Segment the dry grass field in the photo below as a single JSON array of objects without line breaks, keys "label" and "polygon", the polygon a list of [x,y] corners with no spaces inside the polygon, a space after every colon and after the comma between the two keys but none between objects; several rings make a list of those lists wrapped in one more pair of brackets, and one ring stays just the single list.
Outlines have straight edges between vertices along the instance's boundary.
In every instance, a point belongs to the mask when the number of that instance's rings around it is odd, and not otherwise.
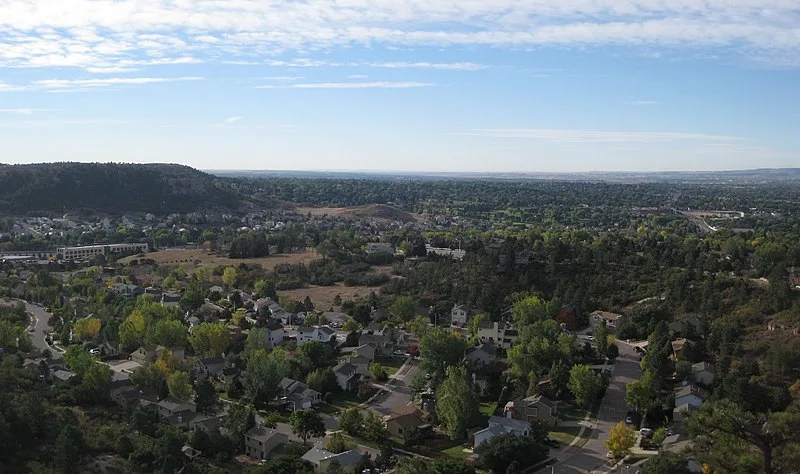
[{"label": "dry grass field", "polygon": [[346,286],[340,282],[333,286],[311,286],[307,288],[303,288],[283,291],[278,291],[279,296],[288,298],[298,301],[303,301],[308,295],[317,310],[327,310],[331,308],[336,308],[333,301],[338,294],[343,302],[367,297],[371,291],[379,292],[380,286],[373,287],[359,286]]},{"label": "dry grass field", "polygon": [[[216,265],[235,266],[241,263],[258,264],[268,271],[272,271],[278,264],[290,264],[309,263],[318,257],[315,251],[311,250],[293,253],[271,255],[267,257],[259,258],[232,259],[214,254],[204,249],[168,249],[145,254],[147,259],[151,259],[160,265],[176,265],[185,264],[186,271],[189,272],[198,265]],[[126,257],[121,262],[125,264],[138,257]]]},{"label": "dry grass field", "polygon": [[397,221],[404,222],[417,222],[420,216],[390,206],[379,204],[372,205],[336,208],[330,207],[299,207],[293,210],[299,214],[310,214],[317,217],[326,215],[334,217],[353,219],[357,218],[370,219],[387,222]]}]

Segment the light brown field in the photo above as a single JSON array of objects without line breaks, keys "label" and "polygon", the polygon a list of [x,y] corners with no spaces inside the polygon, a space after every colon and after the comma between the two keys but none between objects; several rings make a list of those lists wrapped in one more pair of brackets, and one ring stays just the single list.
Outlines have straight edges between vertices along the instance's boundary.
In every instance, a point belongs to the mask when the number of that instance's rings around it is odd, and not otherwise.
[{"label": "light brown field", "polygon": [[317,217],[327,215],[333,217],[352,219],[356,218],[369,219],[386,222],[396,221],[407,222],[416,222],[420,220],[421,216],[407,212],[403,210],[386,205],[378,204],[348,207],[297,207],[294,211],[299,214],[310,214]]},{"label": "light brown field", "polygon": [[331,286],[313,286],[306,288],[282,291],[278,291],[279,296],[302,302],[308,295],[317,310],[327,310],[331,308],[335,308],[334,301],[336,295],[340,295],[342,302],[350,300],[356,300],[368,297],[371,291],[378,293],[381,287],[351,286],[346,286],[341,282]]},{"label": "light brown field", "polygon": [[[216,265],[235,266],[241,263],[258,264],[268,271],[272,271],[278,264],[308,264],[319,256],[312,250],[292,253],[271,255],[267,257],[257,258],[232,259],[214,254],[204,249],[169,249],[148,253],[145,258],[151,259],[160,265],[175,265],[186,264],[186,269],[189,273],[196,265]],[[137,257],[133,256],[121,260],[122,263],[128,263]]]}]

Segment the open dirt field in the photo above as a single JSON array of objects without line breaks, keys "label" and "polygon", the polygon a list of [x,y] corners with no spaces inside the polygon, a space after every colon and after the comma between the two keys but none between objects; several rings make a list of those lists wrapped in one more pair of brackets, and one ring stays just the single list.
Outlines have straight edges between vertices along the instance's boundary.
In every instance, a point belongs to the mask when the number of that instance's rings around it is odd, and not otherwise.
[{"label": "open dirt field", "polygon": [[[241,263],[258,264],[270,272],[276,265],[286,263],[290,264],[309,263],[318,257],[315,251],[311,250],[293,253],[271,255],[267,257],[259,258],[232,259],[222,256],[217,256],[204,249],[169,249],[148,253],[145,258],[151,259],[160,265],[178,265],[183,263],[187,264],[187,271],[191,271],[195,264],[202,265],[216,265],[235,266]],[[138,257],[129,257],[122,260],[124,264]]]},{"label": "open dirt field", "polygon": [[335,306],[333,302],[337,294],[341,296],[342,301],[355,300],[367,297],[371,291],[378,293],[380,290],[380,286],[375,287],[357,286],[346,286],[342,283],[338,283],[333,286],[313,286],[306,288],[282,291],[278,291],[279,296],[288,298],[298,301],[303,301],[308,295],[317,310],[327,310]]}]

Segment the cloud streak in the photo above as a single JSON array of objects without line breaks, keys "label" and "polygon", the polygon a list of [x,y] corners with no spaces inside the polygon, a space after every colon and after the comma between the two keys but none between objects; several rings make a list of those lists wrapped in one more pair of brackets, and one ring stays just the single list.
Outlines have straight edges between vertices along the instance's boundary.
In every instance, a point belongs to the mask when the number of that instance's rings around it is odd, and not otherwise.
[{"label": "cloud streak", "polygon": [[483,137],[513,139],[532,139],[566,143],[659,143],[682,142],[694,142],[698,141],[727,143],[732,145],[743,140],[743,138],[730,136],[695,133],[667,132],[628,132],[589,130],[540,129],[477,129],[460,134]]},{"label": "cloud streak", "polygon": [[244,118],[243,116],[231,116],[226,118],[220,122],[224,125],[232,125],[238,122]]},{"label": "cloud streak", "polygon": [[0,113],[4,113],[22,115],[31,115],[39,113],[57,111],[54,109],[45,109],[23,108],[7,108],[5,109],[0,109]]},{"label": "cloud streak", "polygon": [[336,82],[314,83],[308,83],[294,84],[286,86],[262,85],[255,87],[259,89],[286,88],[299,89],[405,89],[412,88],[431,87],[435,85],[431,83],[415,82],[393,82],[384,81],[380,82]]},{"label": "cloud streak", "polygon": [[[510,48],[555,46],[580,48],[610,45],[650,48],[695,50],[714,49],[722,57],[738,56],[750,61],[762,58],[779,65],[794,67],[800,42],[800,11],[795,0],[679,0],[594,0],[526,1],[512,0],[399,2],[395,0],[302,0],[286,2],[260,0],[204,1],[161,0],[117,2],[109,0],[32,0],[0,2],[0,67],[76,67],[103,74],[103,69],[165,64],[189,64],[212,60],[263,63],[266,57],[278,65],[277,55],[289,52],[320,51],[355,46],[392,48],[399,47],[486,46]],[[469,63],[449,65],[433,63],[408,63],[401,67],[471,70],[475,67]],[[302,62],[285,61],[285,66],[313,67],[313,60]]]}]

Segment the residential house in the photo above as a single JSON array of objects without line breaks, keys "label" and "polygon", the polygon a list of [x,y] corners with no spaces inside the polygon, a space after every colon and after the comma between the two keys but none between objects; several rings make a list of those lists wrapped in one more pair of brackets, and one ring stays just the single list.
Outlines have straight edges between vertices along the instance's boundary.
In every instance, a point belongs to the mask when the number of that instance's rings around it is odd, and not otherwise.
[{"label": "residential house", "polygon": [[346,391],[354,389],[359,377],[357,367],[345,361],[339,363],[332,369],[336,377],[338,385],[341,389]]},{"label": "residential house", "polygon": [[364,332],[359,336],[358,345],[367,345],[374,348],[376,357],[390,357],[392,356],[396,346],[392,338],[385,335],[371,334]]},{"label": "residential house", "polygon": [[494,343],[497,348],[508,349],[518,340],[518,333],[512,324],[505,321],[494,322],[486,321],[479,326],[478,336],[481,341],[485,343],[487,342]]},{"label": "residential house", "polygon": [[344,324],[349,318],[349,317],[346,313],[334,311],[326,311],[322,312],[320,316],[326,321],[328,321],[329,326],[336,328],[341,328]]},{"label": "residential house", "polygon": [[355,355],[348,358],[348,362],[352,365],[356,367],[357,373],[363,377],[367,377],[370,376],[369,367],[373,364],[372,360],[362,356]]},{"label": "residential house", "polygon": [[531,264],[533,260],[534,254],[533,250],[524,250],[518,253],[517,252],[514,263],[514,266],[518,268],[527,266]]},{"label": "residential house", "polygon": [[713,385],[715,378],[715,370],[714,365],[707,362],[700,362],[692,365],[691,378],[692,381],[703,385],[709,387]]},{"label": "residential house", "polygon": [[354,348],[350,354],[354,357],[362,357],[368,359],[371,363],[375,361],[376,351],[374,347],[370,345],[365,344]]},{"label": "residential house", "polygon": [[225,359],[222,357],[213,357],[209,358],[203,358],[198,360],[195,364],[195,372],[200,376],[216,376],[218,372],[222,371],[225,365]]},{"label": "residential house", "polygon": [[302,459],[312,463],[315,467],[315,473],[322,474],[327,473],[331,464],[335,461],[342,467],[344,472],[352,472],[358,466],[361,461],[362,455],[358,450],[351,450],[336,454],[320,447],[314,447],[303,455]]},{"label": "residential house", "polygon": [[224,368],[216,373],[216,377],[219,381],[227,386],[230,386],[240,380],[241,372],[240,368],[234,367],[230,367],[228,368]]},{"label": "residential house", "polygon": [[390,243],[368,242],[366,248],[366,253],[371,255],[374,254],[383,254],[394,255],[395,251],[394,247]]},{"label": "residential house", "polygon": [[252,428],[245,433],[245,454],[251,458],[255,459],[264,460],[269,459],[271,453],[279,447],[288,443],[288,436],[273,429],[266,428],[262,426],[257,426]]},{"label": "residential house", "polygon": [[485,342],[476,347],[468,348],[466,354],[466,360],[469,367],[474,371],[482,371],[491,368],[495,363],[498,360],[496,347],[493,342]]},{"label": "residential house", "polygon": [[402,439],[410,434],[415,430],[424,430],[430,426],[423,419],[423,412],[414,406],[409,407],[405,406],[393,408],[390,414],[385,417],[385,421],[387,430],[391,435]]},{"label": "residential house", "polygon": [[160,301],[162,306],[177,306],[182,298],[181,294],[175,292],[165,291],[161,296]]},{"label": "residential house", "polygon": [[474,433],[474,442],[473,446],[477,447],[496,436],[503,435],[529,436],[532,430],[531,424],[527,421],[504,417],[493,416],[488,420],[488,427]]},{"label": "residential house", "polygon": [[326,343],[330,342],[335,339],[335,331],[329,327],[325,326],[313,327],[308,327],[302,326],[298,328],[297,343],[300,344],[311,341],[316,341]]},{"label": "residential house", "polygon": [[130,385],[115,388],[110,391],[111,400],[121,407],[126,408],[128,407],[152,405],[158,402],[158,394],[152,390],[146,389],[144,390],[136,388]]},{"label": "residential house", "polygon": [[473,384],[476,388],[477,392],[480,396],[486,396],[488,393],[490,387],[489,378],[486,374],[479,374],[473,373],[472,376]]},{"label": "residential house", "polygon": [[189,329],[188,330],[189,334],[191,334],[193,329],[199,325],[200,323],[201,325],[201,321],[198,317],[194,316],[192,316],[186,319],[189,325]]},{"label": "residential house", "polygon": [[674,393],[675,406],[681,406],[686,404],[693,405],[697,407],[701,407],[705,398],[701,391],[697,386],[690,384],[684,384],[675,388],[673,393]]},{"label": "residential house", "polygon": [[621,325],[625,320],[624,316],[619,314],[605,311],[596,311],[590,314],[590,323],[593,328],[600,324],[604,324],[611,329],[615,329]]},{"label": "residential house", "polygon": [[451,311],[451,324],[454,325],[463,326],[468,322],[470,315],[470,306],[463,304],[458,305],[454,305]]},{"label": "residential house", "polygon": [[169,396],[156,403],[157,408],[159,415],[162,419],[183,412],[190,411],[194,412],[196,410],[196,406],[194,403],[181,400],[171,396]]},{"label": "residential house", "polygon": [[57,385],[66,383],[73,377],[77,375],[73,372],[66,370],[60,369],[58,370],[53,370],[52,375],[53,383]]},{"label": "residential house", "polygon": [[121,296],[128,298],[134,298],[145,293],[145,289],[137,285],[128,284],[122,283],[116,283],[111,286],[111,291]]},{"label": "residential house", "polygon": [[317,404],[321,401],[322,397],[320,393],[309,388],[305,383],[288,378],[283,378],[280,384],[281,392],[280,399],[286,409],[290,411],[309,408]]},{"label": "residential house", "polygon": [[155,362],[157,355],[157,345],[149,345],[147,346],[142,346],[135,350],[131,355],[131,360],[143,366]]},{"label": "residential house", "polygon": [[686,360],[689,353],[692,350],[693,342],[687,339],[683,338],[679,338],[671,342],[672,354],[672,358],[677,361],[682,360]]},{"label": "residential house", "polygon": [[535,420],[539,420],[549,425],[554,426],[558,424],[558,416],[557,403],[542,395],[536,395],[515,401],[509,401],[504,408],[504,412],[505,416],[518,420],[526,421],[530,423]]},{"label": "residential house", "polygon": [[673,411],[673,422],[678,423],[685,421],[688,417],[690,415],[700,409],[700,406],[694,405],[687,403],[680,405],[676,405]]}]

